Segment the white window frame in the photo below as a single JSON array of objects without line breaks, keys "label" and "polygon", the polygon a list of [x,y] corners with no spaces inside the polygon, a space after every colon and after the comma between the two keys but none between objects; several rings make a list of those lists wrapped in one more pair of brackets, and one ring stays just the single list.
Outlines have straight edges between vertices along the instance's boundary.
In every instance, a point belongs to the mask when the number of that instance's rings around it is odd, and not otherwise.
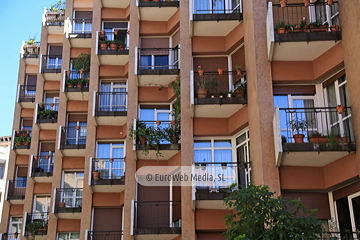
[{"label": "white window frame", "polygon": [[[68,173],[72,173],[74,176],[74,180],[73,185],[74,187],[68,189],[74,189],[83,188],[85,185],[84,172],[73,172],[63,171],[62,173],[62,177],[61,188],[66,188],[64,187],[65,179],[65,174]],[[82,197],[79,197],[76,195],[77,191],[74,191],[73,193],[72,202],[72,206],[75,206],[77,198],[78,199],[83,199],[83,195],[80,196]],[[78,187],[78,182],[79,180],[83,180],[83,187]],[[63,200],[65,199],[62,194],[60,197],[60,201],[62,202],[66,202]],[[77,177],[77,173],[81,173],[84,175],[81,177]]]},{"label": "white window frame", "polygon": [[[73,127],[77,127],[78,125],[80,128],[80,130],[77,130],[75,133],[75,137],[73,138],[68,138],[67,133],[66,134],[66,140],[73,139],[75,139],[75,145],[78,144],[79,144],[79,138],[81,137],[85,137],[86,140],[87,132],[87,123],[86,121],[86,125],[82,126],[79,124],[84,122],[81,122],[77,121],[76,124],[77,125]],[[74,126],[70,126],[72,127]],[[85,136],[84,134],[85,132]]]},{"label": "white window frame", "polygon": [[[9,228],[8,233],[11,234],[15,234],[12,231],[12,225],[15,224],[20,224],[18,228],[19,230],[18,232],[20,236],[22,228],[23,220],[22,216],[11,216],[10,219],[9,224]],[[14,218],[15,218],[22,220],[17,222],[12,220],[14,219]]]},{"label": "white window frame", "polygon": [[[52,197],[48,195],[44,196],[38,195],[34,195],[33,209],[33,213],[36,213],[37,210],[36,209],[37,198],[46,198],[46,204],[49,204],[46,206],[49,206],[49,210],[44,212],[50,212],[51,198]],[[35,219],[34,216],[33,219]]]},{"label": "white window frame", "polygon": [[[125,89],[125,92],[129,91],[128,90],[128,85],[126,80],[112,81],[105,81],[103,79],[100,83],[100,90],[103,83],[109,83],[111,84],[111,88],[110,92],[113,93],[114,93],[114,89]],[[120,107],[118,106],[114,106],[113,103],[113,99],[114,98],[110,97],[110,102],[109,107],[110,105],[109,111],[112,111],[112,108],[115,107]],[[128,94],[126,94],[125,97],[125,109],[127,109],[128,98]],[[116,86],[116,84],[114,87],[114,83],[125,83],[124,85],[120,85]],[[100,103],[100,97],[99,100],[99,106],[101,106]]]},{"label": "white window frame", "polygon": [[[118,22],[116,23],[120,22],[125,23],[123,22],[127,23],[127,28],[113,28],[111,29],[113,33],[116,30],[125,30],[127,31],[126,44],[126,48],[130,47],[129,46],[130,37],[128,33],[129,29],[129,25],[130,25],[129,21],[102,21],[101,29],[103,29],[105,31],[104,27],[104,24],[108,22]],[[114,40],[112,34],[111,37],[113,39],[106,39],[109,40]],[[105,32],[105,37],[106,35],[106,33],[108,32]]]},{"label": "white window frame", "polygon": [[[71,238],[71,234],[76,233],[77,235],[78,233],[80,237],[80,232],[58,232],[57,235],[57,240],[61,239],[59,237],[60,234],[68,234],[68,238],[66,238],[70,240]],[[81,238],[77,239],[71,239],[74,240],[78,240]]]},{"label": "white window frame", "polygon": [[[97,142],[96,145],[96,158],[101,158],[99,157],[98,156],[98,148],[99,144],[108,144],[110,145],[110,149],[109,158],[113,158],[113,149],[119,148],[117,149],[123,149],[123,156],[120,158],[125,158],[126,155],[125,150],[126,149],[125,140],[123,143],[123,146],[113,146],[113,143],[111,142]],[[125,161],[123,164],[124,167],[122,168],[113,168],[113,164],[109,163],[109,168],[107,169],[109,172],[109,176],[111,180],[112,174],[112,170],[122,170],[124,174],[125,170]],[[96,165],[95,166],[95,170],[97,170]],[[101,169],[105,169],[103,168],[98,168]]]},{"label": "white window frame", "polygon": [[[74,10],[73,13],[72,28],[72,33],[82,34],[87,33],[92,33],[92,24],[93,24],[91,21],[91,30],[89,31],[85,31],[85,26],[86,22],[83,21],[82,24],[82,29],[79,31],[75,30],[75,24],[76,26],[75,17],[75,12],[78,10]],[[91,10],[87,10],[83,9],[85,10],[80,10],[83,11],[93,11]]]},{"label": "white window frame", "polygon": [[[159,110],[155,108],[154,109],[154,114],[153,118],[154,120],[152,121],[156,121],[158,120],[157,118],[157,114],[160,113],[168,113],[169,115],[168,121],[174,120],[172,118],[171,111],[172,113],[172,106],[173,108],[172,104],[163,104],[151,103],[153,104],[148,103],[146,104],[139,104],[138,106],[138,110],[139,114],[138,114],[140,122],[141,121],[146,121],[141,119],[141,109],[140,105],[159,105],[170,106],[169,110]],[[164,121],[166,120],[161,120]],[[156,125],[155,122],[154,124]],[[151,121],[150,119],[149,121]]]},{"label": "white window frame", "polygon": [[[47,152],[50,157],[46,160],[48,160],[47,168],[47,172],[50,172],[50,168],[51,164],[54,159],[55,151],[41,151],[41,146],[42,142],[40,142],[40,145],[39,152],[38,156],[41,156],[41,152]],[[38,163],[40,163],[39,161]],[[40,160],[40,157],[39,158]]]}]

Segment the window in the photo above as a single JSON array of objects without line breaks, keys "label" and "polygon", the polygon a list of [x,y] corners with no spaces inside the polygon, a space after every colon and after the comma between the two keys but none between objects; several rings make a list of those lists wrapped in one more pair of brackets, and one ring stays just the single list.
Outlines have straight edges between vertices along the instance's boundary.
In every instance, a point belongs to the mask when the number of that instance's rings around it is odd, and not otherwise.
[{"label": "window", "polygon": [[139,116],[141,121],[169,121],[171,116],[170,111],[171,113],[171,106],[169,105],[140,105],[140,109]]},{"label": "window", "polygon": [[5,165],[5,163],[0,163],[0,179],[4,179]]},{"label": "window", "polygon": [[33,213],[45,213],[50,211],[50,207],[51,197],[49,196],[35,196],[34,199]]},{"label": "window", "polygon": [[10,218],[9,229],[9,234],[13,234],[17,232],[17,233],[21,234],[22,226],[22,218],[20,217],[12,217]]},{"label": "window", "polygon": [[125,44],[128,48],[129,37],[127,33],[128,31],[128,22],[103,22],[103,28],[105,32],[105,35],[107,40],[119,40],[125,43]]},{"label": "window", "polygon": [[47,59],[47,68],[50,69],[61,69],[62,65],[62,46],[49,46],[48,52],[49,50],[49,55]]},{"label": "window", "polygon": [[141,50],[140,63],[140,69],[178,69],[179,56],[178,55],[178,47],[176,47],[172,49],[166,48],[157,48],[159,49],[146,48]]},{"label": "window", "polygon": [[337,24],[335,25],[340,25],[339,20],[339,11],[338,4],[332,4],[334,5],[330,6],[327,4],[322,4],[327,1],[326,0],[322,1],[318,1],[319,4],[315,4],[315,5],[310,7],[310,22],[313,22],[317,20],[322,22],[323,23],[328,23],[330,27],[331,26]]},{"label": "window", "polygon": [[37,75],[26,75],[26,81],[25,96],[23,97],[34,97],[34,96],[36,92]]},{"label": "window", "polygon": [[[106,179],[120,179],[124,174],[124,160],[123,162],[124,154],[124,145],[123,141],[118,143],[97,143],[97,160],[95,163],[95,170],[99,170],[101,178]],[[113,162],[110,162],[109,159],[113,159]]]},{"label": "window", "polygon": [[57,93],[49,93],[45,92],[45,96],[44,100],[45,100],[44,110],[47,110],[58,111],[59,98],[59,94]]},{"label": "window", "polygon": [[107,82],[103,81],[100,86],[99,101],[99,110],[102,111],[126,111],[127,109],[127,93],[126,95],[127,87],[126,82]]},{"label": "window", "polygon": [[28,130],[30,131],[30,137],[32,133],[32,128],[33,120],[31,119],[23,119],[22,117],[21,122],[21,129]]},{"label": "window", "polygon": [[[78,122],[70,122],[68,123],[67,134],[67,144],[73,145],[82,144],[86,144],[87,126],[87,122],[82,122],[76,121]],[[78,127],[79,129],[76,128]]]},{"label": "window", "polygon": [[61,193],[61,202],[65,202],[66,207],[77,207],[82,206],[82,190],[84,183],[84,173],[82,172],[65,172],[63,176],[62,188],[67,189],[69,190],[63,190]]},{"label": "window", "polygon": [[238,10],[241,6],[240,5],[240,0],[223,0],[225,1],[219,0],[194,0],[194,14],[207,14],[212,13],[210,14],[219,13],[231,13],[235,11],[240,11]]},{"label": "window", "polygon": [[79,240],[80,238],[80,233],[78,232],[66,232],[62,233],[58,233],[58,240],[71,240],[69,239],[75,240]]},{"label": "window", "polygon": [[19,167],[19,165],[16,169],[16,175],[15,179],[16,181],[15,188],[26,188],[27,178],[28,167]]},{"label": "window", "polygon": [[74,12],[73,27],[73,33],[91,33],[92,31],[92,11],[76,11]]}]

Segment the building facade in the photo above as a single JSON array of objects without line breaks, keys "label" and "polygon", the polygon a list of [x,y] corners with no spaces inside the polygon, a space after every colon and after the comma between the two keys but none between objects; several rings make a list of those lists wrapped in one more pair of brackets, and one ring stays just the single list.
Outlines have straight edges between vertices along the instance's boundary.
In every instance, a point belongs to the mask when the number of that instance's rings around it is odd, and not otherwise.
[{"label": "building facade", "polygon": [[[354,236],[360,227],[360,208],[359,154],[356,150],[360,132],[359,103],[357,78],[360,47],[357,41],[360,32],[355,21],[359,16],[360,3],[356,0],[314,1],[289,0],[284,2],[256,0],[123,1],[113,0],[67,0],[65,9],[52,8],[44,10],[40,42],[24,42],[22,46],[13,132],[5,198],[0,232],[9,239],[24,239],[33,236],[37,239],[226,239],[224,216],[231,211],[224,206],[223,199],[230,194],[229,186],[234,183],[243,188],[250,182],[266,185],[287,199],[300,198],[310,209],[318,208],[317,217],[331,233],[333,237]],[[222,184],[202,180],[191,186],[178,186],[172,182],[167,186],[146,186],[136,183],[135,174],[139,168],[149,167],[192,166],[194,171],[224,176]]]},{"label": "building facade", "polygon": [[5,137],[0,137],[0,217],[2,216],[2,212],[3,206],[5,200],[6,182],[8,165],[10,152],[11,140],[11,136],[3,136]]}]

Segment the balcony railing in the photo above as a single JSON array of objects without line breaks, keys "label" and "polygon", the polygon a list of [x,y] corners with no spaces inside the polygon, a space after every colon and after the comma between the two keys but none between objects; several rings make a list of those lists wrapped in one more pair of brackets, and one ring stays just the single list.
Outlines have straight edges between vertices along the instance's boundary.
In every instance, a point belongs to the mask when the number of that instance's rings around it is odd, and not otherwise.
[{"label": "balcony railing", "polygon": [[62,55],[42,55],[41,62],[41,72],[44,73],[59,73],[61,72],[62,62]]},{"label": "balcony railing", "polygon": [[127,108],[127,92],[98,92],[97,91],[96,96],[95,115],[98,116],[126,116]]},{"label": "balcony railing", "polygon": [[51,12],[50,10],[47,10],[46,14],[45,12],[45,26],[64,26],[65,16],[65,12]]},{"label": "balcony railing", "polygon": [[36,85],[20,85],[19,88],[19,102],[33,102],[35,101],[36,89]]},{"label": "balcony railing", "polygon": [[91,38],[92,36],[92,19],[84,19],[76,18],[78,19],[73,19],[67,20],[71,23],[69,27],[69,38]]},{"label": "balcony railing", "polygon": [[179,49],[180,48],[177,47],[173,48],[139,48],[138,51],[139,64],[140,74],[145,69],[144,73],[147,70],[160,70],[167,69],[178,70],[179,68]]},{"label": "balcony railing", "polygon": [[49,104],[39,104],[38,106],[37,119],[37,123],[55,123],[57,122],[58,112],[58,103],[51,103]]},{"label": "balcony railing", "polygon": [[87,126],[76,126],[72,127],[61,127],[61,131],[60,146],[61,149],[85,149],[86,145]]},{"label": "balcony railing", "polygon": [[49,212],[37,212],[33,213],[27,213],[26,220],[25,232],[25,236],[43,235],[47,235],[48,224],[49,216]]},{"label": "balcony railing", "polygon": [[135,230],[135,234],[142,234],[144,231],[153,234],[159,234],[161,230],[168,228],[174,228],[173,230],[180,230],[181,208],[181,201],[135,201],[135,217],[134,226]]},{"label": "balcony railing", "polygon": [[39,54],[40,50],[40,42],[34,42],[34,44],[29,45],[31,44],[24,43],[23,48],[23,57],[26,58],[36,57],[37,58]]},{"label": "balcony railing", "polygon": [[211,0],[206,1],[198,0],[193,0],[193,6],[194,14],[225,14],[238,13],[242,13],[242,2],[241,0],[229,1],[223,0],[225,1]]},{"label": "balcony railing", "polygon": [[40,177],[44,176],[49,177],[53,175],[54,160],[54,156],[52,155],[47,155],[45,156],[37,156],[33,157],[32,168],[31,176],[34,177]]},{"label": "balcony railing", "polygon": [[123,231],[89,231],[88,234],[88,240],[118,240],[122,239]]},{"label": "balcony railing", "polygon": [[125,174],[124,176],[125,168],[124,158],[93,158],[92,163],[92,172],[99,172],[100,174],[98,178],[97,178],[93,175],[92,181],[92,185],[97,184],[99,180],[106,180],[102,182],[104,183],[103,184],[111,185],[118,184],[124,184],[125,180]]},{"label": "balcony railing", "polygon": [[27,181],[25,180],[9,180],[8,187],[8,193],[7,200],[23,200],[25,197],[26,186]]},{"label": "balcony railing", "polygon": [[81,73],[76,71],[73,71],[69,72],[69,71],[65,73],[65,92],[88,92],[89,90],[89,84],[90,76],[90,72],[85,72]]},{"label": "balcony railing", "polygon": [[179,7],[179,0],[162,0],[160,1],[139,1],[138,4],[139,7],[160,7],[158,8],[167,7]]},{"label": "balcony railing", "polygon": [[83,189],[81,188],[57,188],[55,194],[55,213],[78,213],[82,211],[82,207]]},{"label": "balcony railing", "polygon": [[[129,45],[128,42],[128,35],[127,30],[119,30],[115,32],[106,32],[104,33],[100,32],[98,33],[99,47],[99,54],[128,54]],[[118,46],[117,49],[111,49],[110,47],[110,43],[115,40],[117,40],[123,43],[123,45]],[[106,50],[102,48],[101,41],[108,41],[109,45],[108,44]]]},{"label": "balcony railing", "polygon": [[[273,4],[272,11],[273,9],[273,15],[274,27],[280,23],[288,24],[286,31],[293,33],[304,32],[315,32],[338,31],[338,27],[340,26],[339,15],[339,6],[337,1],[334,1],[332,6],[327,5],[327,3],[322,1],[318,1],[313,3],[310,3],[309,7],[305,7],[303,3],[297,3],[287,4],[285,8],[281,8],[280,4]],[[317,21],[320,26],[318,27],[313,27]]]},{"label": "balcony railing", "polygon": [[[176,144],[178,141],[180,137],[180,128],[177,124],[176,126],[176,121],[164,121],[160,120],[162,121],[137,121],[136,126],[136,130],[142,130],[146,129],[147,135],[150,139],[146,139],[147,143],[148,144],[152,145],[153,144],[167,144],[171,143]],[[142,136],[136,136],[139,143],[142,144],[140,138]],[[176,141],[173,141],[172,137],[174,136],[178,136],[177,137]]]},{"label": "balcony railing", "polygon": [[21,235],[20,234],[16,235],[12,233],[12,234],[3,233],[2,236],[2,238],[0,239],[5,240],[19,240]]},{"label": "balcony railing", "polygon": [[[279,114],[278,112],[280,122],[279,131],[281,131],[282,139],[282,143],[302,143],[300,142],[319,144],[320,149],[329,150],[338,150],[355,141],[351,115],[351,107],[345,107],[342,113],[338,111],[336,107],[318,107],[316,108],[279,108]],[[303,138],[304,136],[304,140],[300,140]]]},{"label": "balcony railing", "polygon": [[32,132],[29,130],[21,130],[19,131],[15,131],[15,136],[13,142],[14,140],[14,149],[30,149],[31,143],[31,138]]}]

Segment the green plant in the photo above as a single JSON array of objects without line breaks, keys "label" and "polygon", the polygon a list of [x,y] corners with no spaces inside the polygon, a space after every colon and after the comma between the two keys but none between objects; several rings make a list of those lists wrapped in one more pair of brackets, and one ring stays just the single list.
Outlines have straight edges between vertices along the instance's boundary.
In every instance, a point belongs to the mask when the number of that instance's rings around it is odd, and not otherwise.
[{"label": "green plant", "polygon": [[88,84],[89,81],[87,79],[81,78],[79,79],[74,79],[76,80],[76,84],[79,84],[84,85]]},{"label": "green plant", "polygon": [[113,41],[107,40],[101,40],[100,39],[99,44],[103,44],[110,45],[110,43]]},{"label": "green plant", "polygon": [[[267,240],[284,239],[300,240],[307,239],[318,239],[323,231],[321,221],[317,220],[315,214],[316,210],[307,210],[305,205],[299,199],[293,200],[285,200],[280,196],[276,196],[274,192],[269,191],[269,187],[261,185],[257,186],[251,184],[246,187],[232,192],[229,197],[225,198],[225,205],[234,212],[226,214],[224,219],[228,228],[224,234],[231,240],[244,239],[248,240],[259,239]],[[234,189],[235,185],[232,185],[231,189]],[[244,237],[238,237],[246,235]]]},{"label": "green plant", "polygon": [[197,84],[199,90],[200,89],[206,89],[206,85],[207,83],[206,79],[202,76],[201,75],[200,79]]},{"label": "green plant", "polygon": [[77,83],[77,79],[68,79],[64,82],[67,84],[69,84],[76,85]]},{"label": "green plant", "polygon": [[78,71],[82,70],[86,72],[88,72],[90,71],[90,67],[91,55],[90,53],[81,53],[76,59],[72,60],[73,68]]},{"label": "green plant", "polygon": [[38,113],[38,117],[41,119],[56,119],[58,114],[58,111],[54,110],[46,109],[47,110],[39,111]]},{"label": "green plant", "polygon": [[309,25],[313,26],[317,28],[321,27],[322,25],[322,21],[321,20],[317,20],[319,21],[309,23]]},{"label": "green plant", "polygon": [[213,77],[211,80],[207,81],[205,85],[207,89],[208,89],[213,93],[214,93],[219,85],[219,83],[216,77]]},{"label": "green plant", "polygon": [[33,37],[32,38],[28,38],[30,39],[25,43],[28,45],[35,45],[35,42],[37,34]]},{"label": "green plant", "polygon": [[286,28],[286,25],[284,21],[282,21],[278,23],[275,25],[275,30],[277,30],[281,28]]},{"label": "green plant", "polygon": [[237,70],[241,70],[241,64],[239,65],[235,65],[235,69]]},{"label": "green plant", "polygon": [[31,240],[35,240],[35,236],[39,231],[39,229],[46,228],[48,227],[48,221],[45,219],[35,219],[31,222],[26,224],[26,231],[27,235],[30,235],[31,239]]},{"label": "green plant", "polygon": [[247,86],[246,81],[242,82],[240,82],[236,88],[235,90],[246,90]]},{"label": "green plant", "polygon": [[116,44],[120,46],[125,45],[125,43],[119,40],[115,39],[112,41],[110,42]]},{"label": "green plant", "polygon": [[299,25],[301,29],[304,29],[307,24],[306,18],[303,18],[303,19],[300,23]]},{"label": "green plant", "polygon": [[26,137],[20,136],[16,136],[18,137],[15,137],[14,141],[15,145],[22,145],[24,142]]},{"label": "green plant", "polygon": [[27,142],[29,145],[31,142],[31,137],[25,137],[23,141],[23,142]]},{"label": "green plant", "polygon": [[339,138],[339,134],[338,134],[334,131],[330,131],[328,135],[329,149],[332,150],[337,150],[339,148],[339,144],[338,142]]},{"label": "green plant", "polygon": [[180,75],[178,75],[176,79],[168,85],[173,90],[174,94],[176,97],[174,101],[173,102],[173,106],[171,114],[172,115],[172,119],[177,121],[176,124],[179,125],[180,125],[181,107],[180,95],[181,91],[180,80]]},{"label": "green plant", "polygon": [[282,135],[281,137],[282,141],[282,143],[287,143],[287,139],[286,136]]},{"label": "green plant", "polygon": [[167,141],[172,142],[172,138],[173,136],[177,136],[180,137],[180,126],[176,124],[175,125],[171,125],[168,127],[162,129],[164,134],[164,137]]},{"label": "green plant", "polygon": [[66,7],[66,1],[59,0],[56,4],[51,5],[50,10],[50,12],[54,12],[65,11]]},{"label": "green plant", "polygon": [[296,130],[299,135],[300,131],[301,130],[305,130],[308,126],[312,124],[313,121],[311,120],[299,119],[295,119],[297,120],[292,120],[288,123],[287,124],[292,130],[292,131]]}]

